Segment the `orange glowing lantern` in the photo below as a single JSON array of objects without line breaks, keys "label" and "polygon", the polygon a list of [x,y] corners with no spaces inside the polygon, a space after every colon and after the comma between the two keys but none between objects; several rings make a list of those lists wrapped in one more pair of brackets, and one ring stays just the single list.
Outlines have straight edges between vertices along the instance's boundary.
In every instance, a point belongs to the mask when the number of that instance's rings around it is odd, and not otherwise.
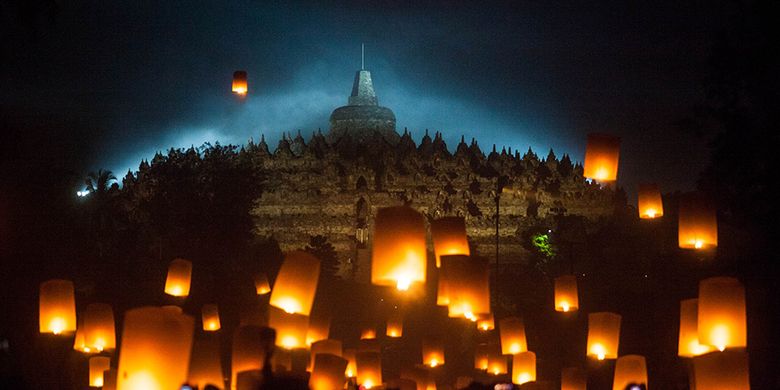
[{"label": "orange glowing lantern", "polygon": [[247,95],[248,89],[248,79],[246,71],[235,71],[233,75],[232,88],[232,92],[238,95],[243,96]]},{"label": "orange glowing lantern", "polygon": [[402,291],[408,290],[413,283],[426,283],[426,265],[427,261],[426,234],[423,215],[407,206],[381,208],[376,214],[374,239],[372,247],[372,256],[371,279],[372,284],[384,286],[393,286]]},{"label": "orange glowing lantern", "polygon": [[435,255],[437,268],[441,268],[441,256],[446,255],[470,255],[470,249],[468,243],[466,232],[465,221],[464,217],[445,217],[434,220],[431,224],[431,232]]},{"label": "orange glowing lantern", "polygon": [[750,390],[749,378],[748,355],[746,351],[742,350],[730,350],[723,352],[714,352],[699,356],[693,358],[693,365],[695,388],[702,390]]},{"label": "orange glowing lantern", "polygon": [[444,255],[442,259],[442,267],[447,278],[449,305],[449,317],[463,317],[476,322],[479,314],[490,313],[489,269],[486,261],[464,255]]},{"label": "orange glowing lantern", "polygon": [[521,385],[527,382],[536,381],[536,357],[535,353],[528,351],[515,354],[513,357],[512,372],[512,382],[518,385]]},{"label": "orange glowing lantern", "polygon": [[508,317],[499,321],[499,327],[501,347],[501,353],[507,355],[514,355],[528,350],[523,320],[517,317]]},{"label": "orange glowing lantern", "polygon": [[342,357],[348,361],[347,367],[346,368],[345,375],[349,378],[355,377],[357,373],[356,364],[356,355],[357,351],[352,348],[348,348],[343,350]]},{"label": "orange glowing lantern", "polygon": [[616,361],[614,373],[613,390],[625,390],[630,384],[639,385],[645,385],[646,389],[648,384],[646,363],[644,357],[639,355],[626,355],[618,358]]},{"label": "orange glowing lantern", "polygon": [[561,377],[561,390],[586,390],[587,384],[587,377],[585,371],[579,368],[575,367],[570,367],[562,370]]},{"label": "orange glowing lantern", "polygon": [[194,331],[194,318],[183,314],[175,314],[158,307],[144,307],[129,310],[125,313],[118,369],[118,390],[177,389],[186,381]]},{"label": "orange glowing lantern", "polygon": [[161,306],[161,308],[173,314],[183,314],[183,310],[180,306],[172,305],[163,305],[165,306]]},{"label": "orange glowing lantern", "polygon": [[480,315],[477,321],[477,328],[482,331],[486,331],[493,330],[495,327],[494,318],[493,314],[488,313]]},{"label": "orange glowing lantern", "polygon": [[313,370],[309,382],[310,390],[331,390],[344,388],[345,378],[345,371],[348,363],[346,359],[336,355],[328,353],[320,353],[313,356]]},{"label": "orange glowing lantern", "polygon": [[422,358],[423,364],[433,368],[445,364],[444,348],[442,343],[439,339],[433,338],[425,338],[422,342]]},{"label": "orange glowing lantern", "polygon": [[307,348],[306,340],[309,318],[301,314],[291,314],[274,307],[269,307],[269,326],[276,330],[276,345],[286,349]]},{"label": "orange glowing lantern", "polygon": [[87,353],[95,352],[86,344],[84,325],[84,320],[82,315],[78,320],[78,325],[75,334],[73,349],[80,352]]},{"label": "orange glowing lantern", "polygon": [[263,368],[266,358],[266,352],[270,346],[272,340],[268,340],[269,336],[267,330],[261,327],[250,325],[245,325],[237,328],[234,334],[232,348],[231,377],[231,388],[234,390],[237,388],[238,374],[244,371],[259,370]]},{"label": "orange glowing lantern", "polygon": [[94,356],[89,359],[89,387],[103,387],[104,383],[104,371],[109,370],[110,368],[110,358],[101,356]]},{"label": "orange glowing lantern", "polygon": [[[310,358],[308,370],[311,370],[312,366],[313,365],[318,354],[328,354],[336,356],[341,357],[343,352],[342,346],[342,342],[338,340],[326,339],[327,340],[322,340],[312,343],[311,346]],[[342,371],[342,377],[343,375],[343,369]]]},{"label": "orange glowing lantern", "polygon": [[323,313],[317,313],[316,309],[309,318],[309,322],[306,339],[307,346],[317,341],[324,340],[329,338],[331,320],[330,316]]},{"label": "orange glowing lantern", "polygon": [[620,142],[620,138],[610,135],[593,133],[587,135],[587,142],[584,163],[584,177],[602,182],[609,182],[616,181],[618,169]]},{"label": "orange glowing lantern", "polygon": [[115,325],[113,313],[111,306],[107,304],[96,303],[87,305],[84,316],[84,343],[90,350],[100,352],[105,350],[110,351],[114,350],[116,346]]},{"label": "orange glowing lantern", "polygon": [[716,209],[713,203],[707,198],[701,194],[697,193],[690,193],[681,196],[679,200],[678,223],[678,244],[680,248],[687,249],[709,249],[717,247],[718,243],[718,233]]},{"label": "orange glowing lantern", "polygon": [[293,351],[281,348],[276,348],[271,358],[271,362],[272,366],[274,372],[279,372],[281,373],[293,370],[292,369],[292,352]]},{"label": "orange glowing lantern", "polygon": [[51,333],[57,335],[70,333],[76,331],[77,325],[75,303],[74,287],[73,282],[66,280],[55,280],[44,281],[40,286],[39,307],[39,327],[40,333]]},{"label": "orange glowing lantern", "polygon": [[204,304],[202,308],[202,325],[204,331],[215,331],[220,330],[221,326],[218,308],[217,304]]},{"label": "orange glowing lantern", "polygon": [[403,368],[400,373],[400,378],[409,380],[415,382],[415,390],[423,390],[436,389],[436,385],[432,373],[428,369],[422,368]]},{"label": "orange glowing lantern", "polygon": [[450,304],[450,300],[447,288],[448,288],[447,275],[445,274],[445,270],[440,268],[438,275],[437,284],[437,297],[436,306],[447,306]]},{"label": "orange glowing lantern", "polygon": [[117,390],[117,380],[118,382],[117,375],[118,371],[114,368],[104,370],[103,377],[103,390]]},{"label": "orange glowing lantern", "polygon": [[192,263],[186,259],[177,258],[172,261],[169,266],[168,273],[164,290],[166,294],[178,297],[185,297],[189,295],[192,270]]},{"label": "orange glowing lantern", "polygon": [[716,277],[702,280],[699,285],[698,314],[698,337],[700,343],[712,346],[721,351],[727,348],[747,346],[747,337],[745,291],[744,287],[737,279],[728,277]]},{"label": "orange glowing lantern", "polygon": [[651,219],[658,218],[663,216],[663,204],[660,190],[657,184],[640,184],[638,188],[638,207],[639,217],[642,219]]},{"label": "orange glowing lantern", "polygon": [[196,339],[193,345],[190,361],[187,382],[191,385],[197,386],[199,389],[203,389],[209,384],[220,388],[224,388],[224,382],[223,373],[220,360],[220,351],[218,339],[211,337],[210,338]]},{"label": "orange glowing lantern", "polygon": [[487,373],[494,375],[500,375],[508,373],[508,362],[509,356],[501,354],[499,351],[494,351],[489,354],[488,359],[488,364]]},{"label": "orange glowing lantern", "polygon": [[587,355],[600,360],[617,358],[620,330],[621,316],[617,314],[608,312],[589,313],[588,320]]},{"label": "orange glowing lantern", "polygon": [[362,340],[366,340],[375,339],[376,337],[376,331],[374,327],[367,327],[362,329],[360,339]]},{"label": "orange glowing lantern", "polygon": [[358,352],[356,355],[356,360],[357,382],[365,388],[368,389],[382,385],[382,370],[380,353],[374,352]]},{"label": "orange glowing lantern", "polygon": [[390,317],[387,321],[386,330],[386,336],[392,338],[398,338],[402,337],[403,331],[403,320],[402,316],[399,312],[395,311]]},{"label": "orange glowing lantern", "polygon": [[707,353],[713,350],[710,346],[699,343],[698,328],[698,299],[688,299],[681,301],[680,307],[680,326],[678,344],[678,356],[685,357],[692,357]]},{"label": "orange glowing lantern", "polygon": [[555,298],[555,310],[559,312],[563,312],[578,311],[578,295],[577,280],[574,275],[566,275],[555,278],[554,282]]},{"label": "orange glowing lantern", "polygon": [[276,279],[270,299],[270,304],[291,314],[301,314],[308,317],[311,310],[317,287],[320,271],[320,260],[307,252],[299,251],[294,251],[287,254]]},{"label": "orange glowing lantern", "polygon": [[267,276],[264,274],[257,274],[254,279],[255,287],[257,295],[263,295],[268,294],[271,290],[269,282]]},{"label": "orange glowing lantern", "polygon": [[488,358],[491,350],[489,344],[478,344],[475,349],[475,361],[474,365],[475,369],[482,370],[488,370],[488,362],[489,362]]}]

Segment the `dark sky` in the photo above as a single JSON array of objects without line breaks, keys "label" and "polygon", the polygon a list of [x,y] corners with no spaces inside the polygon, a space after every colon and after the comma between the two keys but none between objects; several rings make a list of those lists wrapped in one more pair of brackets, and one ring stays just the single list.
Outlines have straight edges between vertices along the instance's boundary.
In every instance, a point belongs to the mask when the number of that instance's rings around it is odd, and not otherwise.
[{"label": "dark sky", "polygon": [[[209,142],[240,143],[264,133],[273,148],[282,131],[302,131],[306,138],[317,128],[327,129],[329,112],[346,102],[354,73],[360,66],[360,43],[366,43],[366,67],[372,72],[380,103],[395,110],[399,131],[408,126],[418,142],[425,129],[441,130],[452,150],[461,136],[476,137],[486,153],[494,143],[525,151],[530,146],[543,157],[550,148],[582,161],[586,133],[593,131],[613,133],[623,137],[619,183],[632,193],[638,182],[658,181],[664,191],[691,188],[707,159],[706,141],[678,129],[675,124],[702,101],[709,49],[715,33],[729,20],[730,8],[716,1],[595,2],[573,1],[522,1],[505,4],[483,2],[379,1],[374,6],[340,2],[190,1],[23,0],[0,3],[2,41],[0,63],[0,104],[22,120],[36,121],[43,117],[69,124],[61,129],[77,140],[83,171],[109,167],[120,175],[160,150]],[[239,68],[249,72],[250,96],[241,104],[229,92],[231,74]]]}]

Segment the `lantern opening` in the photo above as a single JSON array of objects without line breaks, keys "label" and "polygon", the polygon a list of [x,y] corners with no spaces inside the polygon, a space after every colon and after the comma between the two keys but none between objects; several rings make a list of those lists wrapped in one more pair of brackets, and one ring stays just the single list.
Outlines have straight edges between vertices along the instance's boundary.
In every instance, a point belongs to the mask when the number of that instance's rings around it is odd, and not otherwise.
[{"label": "lantern opening", "polygon": [[561,302],[560,307],[561,308],[563,312],[568,312],[570,309],[568,302],[563,301],[565,302]]},{"label": "lantern opening", "polygon": [[429,364],[432,368],[438,366],[438,360],[436,358],[432,358],[429,363]]},{"label": "lantern opening", "polygon": [[49,328],[53,334],[58,335],[62,333],[66,326],[65,321],[64,319],[58,317],[53,319],[52,319],[49,324]]},{"label": "lantern opening", "polygon": [[409,289],[411,282],[411,278],[407,277],[409,276],[402,275],[398,277],[397,282],[396,288],[400,291],[406,291]]},{"label": "lantern opening", "polygon": [[596,355],[597,359],[600,360],[604,360],[606,355],[606,351],[603,345],[597,343],[592,346],[591,350],[591,354]]},{"label": "lantern opening", "polygon": [[531,376],[527,373],[522,373],[518,375],[516,384],[523,384],[532,380]]}]

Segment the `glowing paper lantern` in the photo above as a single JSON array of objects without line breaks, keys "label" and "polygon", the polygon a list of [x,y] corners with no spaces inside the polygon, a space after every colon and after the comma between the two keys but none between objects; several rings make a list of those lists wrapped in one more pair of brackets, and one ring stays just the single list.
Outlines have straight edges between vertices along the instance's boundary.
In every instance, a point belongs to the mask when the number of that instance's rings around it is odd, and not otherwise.
[{"label": "glowing paper lantern", "polygon": [[164,290],[166,294],[178,297],[185,297],[189,295],[192,270],[192,263],[188,260],[177,258],[172,261],[169,266],[168,273]]},{"label": "glowing paper lantern", "polygon": [[501,354],[499,351],[494,351],[489,354],[488,359],[488,365],[487,372],[493,375],[500,375],[508,373],[508,360],[509,356]]},{"label": "glowing paper lantern", "polygon": [[477,328],[482,331],[487,331],[495,329],[494,317],[492,313],[488,313],[479,315],[477,322]]},{"label": "glowing paper lantern", "polygon": [[747,337],[745,291],[744,287],[737,279],[728,277],[715,277],[702,280],[699,285],[698,314],[698,337],[700,343],[713,346],[722,351],[727,348],[747,346]]},{"label": "glowing paper lantern", "polygon": [[144,307],[129,310],[125,313],[118,369],[118,390],[163,390],[179,388],[187,379],[189,358],[193,341],[194,319],[186,315],[172,313],[158,307]]},{"label": "glowing paper lantern", "polygon": [[220,330],[221,326],[218,308],[217,304],[204,304],[202,308],[202,325],[204,331],[215,331]]},{"label": "glowing paper lantern", "polygon": [[85,311],[84,318],[84,343],[90,350],[99,352],[104,350],[109,351],[114,350],[116,346],[115,325],[113,313],[111,305],[97,303],[88,305]]},{"label": "glowing paper lantern", "polygon": [[521,385],[527,382],[531,382],[536,380],[536,357],[535,353],[528,351],[516,354],[513,356],[512,375],[512,382],[518,385]]},{"label": "glowing paper lantern", "polygon": [[275,349],[271,359],[272,359],[271,363],[274,372],[286,372],[292,370],[292,351],[286,349],[280,348]]},{"label": "glowing paper lantern", "polygon": [[436,260],[436,267],[441,268],[441,256],[446,255],[470,255],[470,251],[466,234],[465,219],[462,217],[445,217],[434,220],[431,224],[431,232]]},{"label": "glowing paper lantern", "polygon": [[657,184],[640,184],[638,188],[638,211],[640,219],[651,219],[658,218],[663,216],[663,204],[660,190]]},{"label": "glowing paper lantern", "polygon": [[311,390],[324,390],[343,389],[345,381],[345,372],[347,365],[347,360],[333,354],[325,353],[319,353],[313,357],[314,362],[311,376],[309,382],[309,386]]},{"label": "glowing paper lantern", "polygon": [[647,369],[645,359],[643,356],[637,355],[626,355],[618,358],[615,365],[613,385],[613,390],[625,390],[629,384],[639,385],[644,384],[646,388],[648,383],[647,376]]},{"label": "glowing paper lantern", "polygon": [[40,333],[51,333],[56,335],[67,334],[76,330],[77,323],[76,316],[74,288],[73,282],[66,280],[59,280],[55,279],[44,282],[40,285],[39,308],[39,327]]},{"label": "glowing paper lantern", "polygon": [[376,331],[374,327],[367,327],[362,329],[360,339],[363,340],[375,339],[376,337]]},{"label": "glowing paper lantern", "polygon": [[317,313],[315,310],[309,319],[309,323],[307,333],[306,340],[307,346],[317,341],[328,339],[330,331],[331,317],[323,313]]},{"label": "glowing paper lantern", "polygon": [[718,246],[718,234],[716,209],[711,201],[701,194],[695,193],[690,193],[680,197],[679,201],[678,222],[678,243],[680,248],[687,249],[710,249]]},{"label": "glowing paper lantern", "polygon": [[572,367],[562,369],[561,378],[561,390],[586,390],[587,384],[587,377],[585,371],[579,368]]},{"label": "glowing paper lantern", "polygon": [[680,326],[678,344],[678,356],[685,357],[692,357],[713,351],[711,346],[699,343],[698,329],[698,299],[688,299],[681,301],[680,307]]},{"label": "glowing paper lantern", "polygon": [[180,306],[172,305],[165,305],[160,307],[163,308],[161,309],[168,311],[169,313],[176,314],[183,314],[183,310]]},{"label": "glowing paper lantern", "polygon": [[490,345],[482,343],[484,344],[478,344],[475,349],[475,361],[474,365],[475,369],[482,370],[487,370],[488,366],[490,350]]},{"label": "glowing paper lantern", "polygon": [[301,314],[291,314],[274,307],[269,307],[269,326],[276,330],[276,345],[287,349],[306,348],[306,338],[309,318]]},{"label": "glowing paper lantern", "polygon": [[103,387],[104,383],[104,371],[109,370],[110,368],[110,358],[101,356],[94,356],[89,359],[89,387]]},{"label": "glowing paper lantern", "polygon": [[270,284],[266,275],[264,274],[259,274],[254,278],[255,287],[257,295],[264,295],[271,292]]},{"label": "glowing paper lantern", "polygon": [[232,88],[232,92],[241,96],[245,96],[248,91],[248,79],[246,71],[235,71],[233,75]]},{"label": "glowing paper lantern", "polygon": [[[342,347],[342,342],[338,340],[327,339],[315,342],[311,344],[310,360],[308,370],[311,370],[312,366],[313,365],[318,354],[328,354],[336,356],[341,357],[343,352]],[[344,372],[342,369],[342,377]],[[346,369],[346,363],[345,366]]]},{"label": "glowing paper lantern", "polygon": [[187,382],[191,385],[195,385],[200,389],[204,389],[208,383],[221,389],[224,387],[224,382],[223,373],[220,360],[220,351],[218,339],[209,336],[209,338],[197,339],[194,342],[190,359],[189,369]]},{"label": "glowing paper lantern", "polygon": [[699,356],[693,358],[693,364],[695,388],[699,390],[750,390],[749,378],[748,355],[744,350],[730,350],[723,352],[714,352]]},{"label": "glowing paper lantern", "polygon": [[602,182],[616,181],[617,177],[619,157],[620,141],[619,137],[603,134],[597,134],[593,133],[587,135],[587,142],[584,163],[584,177]]},{"label": "glowing paper lantern", "polygon": [[320,260],[308,253],[301,251],[294,251],[287,254],[276,279],[270,299],[270,305],[277,307],[288,313],[294,313],[309,316],[311,310],[317,287],[320,271]]},{"label": "glowing paper lantern", "polygon": [[444,348],[442,343],[439,339],[433,338],[425,338],[422,342],[422,358],[423,364],[432,367],[436,367],[445,364]]},{"label": "glowing paper lantern", "polygon": [[555,278],[554,282],[555,292],[555,310],[559,312],[563,312],[578,311],[578,297],[577,280],[574,275],[565,275]]},{"label": "glowing paper lantern", "polygon": [[348,361],[347,367],[346,368],[345,375],[350,378],[355,377],[357,373],[356,364],[356,355],[357,351],[352,348],[348,348],[343,350],[342,357]]},{"label": "glowing paper lantern", "polygon": [[386,336],[392,338],[397,338],[402,337],[403,331],[403,318],[399,312],[395,311],[390,317],[387,322],[386,329]]},{"label": "glowing paper lantern", "polygon": [[269,332],[263,328],[256,326],[249,325],[238,327],[234,334],[232,348],[231,377],[231,388],[236,390],[238,381],[238,373],[245,371],[256,370],[262,369],[265,363],[266,352],[274,340],[269,340]]},{"label": "glowing paper lantern", "polygon": [[382,384],[382,370],[380,353],[374,352],[357,352],[356,357],[357,383],[368,389]]},{"label": "glowing paper lantern", "polygon": [[621,316],[617,314],[608,312],[589,313],[588,321],[587,355],[600,360],[617,358],[620,330]]},{"label": "glowing paper lantern", "polygon": [[84,320],[82,315],[78,322],[78,326],[76,330],[74,341],[73,349],[80,352],[87,353],[96,352],[91,349],[86,343],[84,325]]},{"label": "glowing paper lantern", "polygon": [[490,306],[489,269],[486,261],[463,255],[444,255],[442,259],[442,267],[447,278],[449,305],[449,317],[463,317],[473,321],[477,320],[478,314],[490,313]]},{"label": "glowing paper lantern", "polygon": [[103,376],[103,390],[117,390],[117,373],[118,373],[117,369],[112,368],[104,371]]},{"label": "glowing paper lantern", "polygon": [[394,286],[399,290],[408,290],[413,283],[426,283],[426,265],[427,261],[426,234],[423,215],[407,206],[381,208],[376,215],[374,239],[372,247],[372,256],[371,279],[372,284],[384,286]]},{"label": "glowing paper lantern", "polygon": [[499,325],[501,348],[501,353],[507,355],[514,355],[528,350],[523,320],[517,317],[508,317],[499,321]]},{"label": "glowing paper lantern", "polygon": [[447,290],[448,286],[447,277],[445,273],[445,270],[440,268],[438,275],[437,284],[437,297],[436,306],[448,306],[450,303],[449,295]]}]

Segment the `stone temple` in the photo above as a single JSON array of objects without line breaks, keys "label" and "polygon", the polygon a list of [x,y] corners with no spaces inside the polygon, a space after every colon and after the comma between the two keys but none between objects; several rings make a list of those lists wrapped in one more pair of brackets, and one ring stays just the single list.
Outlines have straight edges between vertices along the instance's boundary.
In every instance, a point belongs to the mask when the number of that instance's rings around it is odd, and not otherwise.
[{"label": "stone temple", "polygon": [[[264,191],[251,212],[255,221],[255,234],[276,239],[284,251],[305,247],[311,236],[322,235],[334,246],[339,256],[341,277],[368,282],[373,218],[378,208],[408,204],[426,215],[428,221],[444,216],[464,216],[468,235],[480,255],[496,260],[496,233],[499,237],[498,255],[502,264],[522,262],[530,256],[523,244],[523,232],[545,219],[561,215],[580,215],[592,220],[613,214],[615,192],[587,182],[582,176],[582,166],[573,164],[568,156],[558,159],[551,150],[546,158],[541,159],[529,149],[525,155],[503,148],[499,151],[494,147],[486,156],[474,138],[468,144],[463,137],[451,152],[438,131],[431,137],[426,129],[418,145],[406,129],[400,135],[396,130],[395,116],[390,109],[379,106],[369,70],[360,70],[356,74],[348,105],[333,110],[328,133],[316,132],[307,141],[300,135],[283,137],[272,152],[263,139],[259,144],[250,144],[261,162],[265,173]],[[498,203],[499,227],[496,232],[496,207]]]}]

